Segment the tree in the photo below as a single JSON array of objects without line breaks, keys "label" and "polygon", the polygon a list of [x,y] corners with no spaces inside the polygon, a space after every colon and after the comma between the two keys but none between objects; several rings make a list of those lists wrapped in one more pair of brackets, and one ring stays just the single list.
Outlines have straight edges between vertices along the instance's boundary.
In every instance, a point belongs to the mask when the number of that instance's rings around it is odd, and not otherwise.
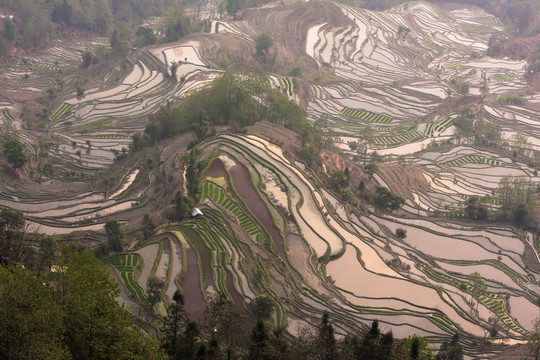
[{"label": "tree", "polygon": [[430,347],[428,341],[423,337],[419,337],[414,335],[402,340],[398,344],[395,350],[395,355],[396,359],[412,360],[416,359],[421,360],[433,360],[434,358]]},{"label": "tree", "polygon": [[180,291],[176,290],[173,296],[172,301],[168,308],[167,314],[168,314],[164,321],[164,325],[162,329],[163,338],[162,345],[167,354],[172,358],[177,358],[177,356],[182,330],[185,327],[188,320],[184,306],[184,298]]},{"label": "tree", "polygon": [[470,301],[472,305],[474,301],[473,299],[477,299],[476,301],[476,305],[475,309],[477,313],[478,311],[479,302],[478,298],[487,290],[487,286],[484,281],[484,280],[481,275],[477,272],[474,272],[469,275],[471,279],[472,283],[472,287],[471,294],[472,296]]},{"label": "tree", "polygon": [[192,198],[188,196],[184,196],[181,191],[177,191],[173,200],[175,215],[175,220],[183,220],[189,217],[194,206],[194,202]]},{"label": "tree", "polygon": [[336,341],[334,333],[334,329],[329,321],[329,313],[325,311],[321,320],[321,325],[319,329],[319,342],[321,346],[320,350],[321,352],[319,356],[321,360],[331,360],[336,359],[337,355]]},{"label": "tree", "polygon": [[397,228],[395,232],[398,239],[404,239],[406,238],[407,230],[403,228]]},{"label": "tree", "polygon": [[243,10],[247,5],[247,0],[227,0],[226,2],[226,6],[227,12],[228,14],[233,16],[235,20],[237,15],[238,11]]},{"label": "tree", "polygon": [[156,226],[153,221],[151,213],[145,213],[142,220],[142,228],[143,234],[145,238],[149,238],[153,233]]},{"label": "tree", "polygon": [[459,343],[459,335],[455,333],[450,342],[444,341],[438,353],[435,358],[437,360],[463,360],[463,352],[460,344]]},{"label": "tree", "polygon": [[20,141],[16,139],[12,139],[4,143],[3,147],[4,147],[3,153],[9,163],[10,163],[14,170],[20,168],[26,164],[27,158],[24,152],[25,148],[24,144],[20,142]]},{"label": "tree", "polygon": [[27,225],[26,227],[24,215],[21,211],[7,209],[3,207],[0,211],[0,256],[9,260],[17,262],[21,260],[24,254],[30,245],[30,242],[26,235]]},{"label": "tree", "polygon": [[533,329],[530,333],[530,335],[528,341],[529,348],[529,352],[533,357],[536,360],[540,360],[540,317],[538,317],[534,320],[533,325]]},{"label": "tree", "polygon": [[252,331],[250,348],[249,349],[248,360],[268,360],[272,359],[269,349],[269,341],[270,335],[265,323],[261,320],[257,320],[257,321]]},{"label": "tree", "polygon": [[378,165],[372,161],[364,166],[364,170],[369,176],[370,181],[373,176],[378,170]]},{"label": "tree", "polygon": [[169,12],[166,22],[165,35],[165,40],[168,42],[173,42],[187,35],[191,32],[191,26],[190,21],[188,16],[186,16],[184,8],[178,5],[173,11]]},{"label": "tree", "polygon": [[267,55],[270,48],[273,45],[274,41],[268,34],[264,33],[255,38],[255,43],[256,53],[263,56]]},{"label": "tree", "polygon": [[57,282],[58,292],[65,309],[64,325],[65,329],[65,343],[74,359],[133,359],[137,360],[150,359],[164,359],[165,355],[158,347],[154,339],[143,335],[134,324],[133,317],[129,311],[118,304],[115,298],[119,293],[117,285],[111,277],[107,268],[100,261],[85,252],[75,255],[67,264],[65,273]]},{"label": "tree", "polygon": [[176,76],[178,67],[178,63],[173,61],[170,66],[171,78],[173,78],[176,82]]},{"label": "tree", "polygon": [[[83,62],[81,66],[83,68],[88,68],[89,66],[97,63],[97,57],[89,51],[85,51],[82,55],[82,60]],[[82,96],[82,92],[80,95],[78,94],[77,93],[78,96]]]},{"label": "tree", "polygon": [[121,224],[115,220],[108,220],[105,225],[105,229],[107,236],[107,243],[109,250],[114,252],[118,252],[122,251],[125,234]]},{"label": "tree", "polygon": [[165,284],[164,280],[158,277],[154,276],[149,276],[147,283],[147,298],[150,304],[150,307],[153,308],[156,304],[162,300],[163,288]]},{"label": "tree", "polygon": [[227,360],[235,359],[235,355],[240,349],[241,345],[246,343],[246,335],[243,323],[245,317],[243,313],[238,311],[228,299],[223,294],[213,293],[208,298],[206,312],[206,319],[207,327],[213,331],[216,339],[225,352]]},{"label": "tree", "polygon": [[11,43],[11,42],[15,41],[16,37],[16,27],[14,23],[11,18],[7,17],[6,17],[4,21],[4,25],[3,34],[5,39]]},{"label": "tree", "polygon": [[40,268],[47,265],[48,270],[50,270],[54,262],[56,255],[57,248],[55,240],[52,236],[43,236],[40,240],[38,254],[39,252],[40,264]]},{"label": "tree", "polygon": [[135,44],[140,47],[155,44],[157,39],[152,28],[148,27],[139,27],[136,32],[135,35],[136,37]]},{"label": "tree", "polygon": [[110,41],[110,45],[113,51],[119,54],[124,54],[128,49],[128,43],[130,40],[131,34],[131,30],[130,26],[126,23],[122,21],[116,23],[116,27],[112,34]]},{"label": "tree", "polygon": [[390,190],[382,186],[376,185],[375,200],[375,204],[381,208],[390,211],[397,210],[405,203],[404,199],[390,191]]},{"label": "tree", "polygon": [[265,294],[258,294],[254,300],[249,303],[248,308],[250,310],[257,320],[261,320],[265,321],[270,319],[274,310],[275,303],[272,298]]},{"label": "tree", "polygon": [[38,275],[14,265],[0,266],[0,358],[17,360],[32,359],[70,359],[69,353],[62,342],[64,314],[61,303],[57,301],[57,294],[48,286],[44,286],[45,279]]}]

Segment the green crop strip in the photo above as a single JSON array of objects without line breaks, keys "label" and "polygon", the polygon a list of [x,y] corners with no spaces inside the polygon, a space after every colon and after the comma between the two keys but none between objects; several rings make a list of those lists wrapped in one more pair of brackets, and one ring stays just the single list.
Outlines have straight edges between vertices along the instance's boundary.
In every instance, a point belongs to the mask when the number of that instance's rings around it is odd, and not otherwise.
[{"label": "green crop strip", "polygon": [[343,113],[350,116],[355,117],[368,122],[383,123],[387,123],[387,124],[392,122],[392,118],[382,115],[366,111],[352,109],[350,108],[345,107],[340,111]]},{"label": "green crop strip", "polygon": [[9,109],[6,109],[2,110],[2,113],[5,118],[9,120],[14,120],[15,118]]}]

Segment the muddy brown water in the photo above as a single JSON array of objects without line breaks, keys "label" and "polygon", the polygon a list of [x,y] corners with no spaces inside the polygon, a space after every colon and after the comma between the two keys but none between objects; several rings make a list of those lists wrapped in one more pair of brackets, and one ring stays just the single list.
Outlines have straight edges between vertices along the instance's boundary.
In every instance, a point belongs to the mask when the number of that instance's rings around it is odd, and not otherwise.
[{"label": "muddy brown water", "polygon": [[277,252],[282,259],[286,259],[283,248],[283,239],[279,231],[272,220],[272,216],[253,186],[249,172],[243,165],[238,164],[229,169],[235,189],[238,194],[246,204],[250,211],[255,217],[264,227],[266,229],[275,245]]},{"label": "muddy brown water", "polygon": [[198,257],[196,251],[192,248],[186,248],[187,266],[187,273],[180,283],[183,293],[186,298],[185,305],[185,309],[190,319],[200,324],[204,324],[206,303],[201,289],[200,282],[198,262]]},{"label": "muddy brown water", "polygon": [[205,171],[203,177],[204,178],[209,177],[216,178],[223,177],[228,180],[228,175],[224,166],[223,162],[219,159],[214,159],[212,162]]}]

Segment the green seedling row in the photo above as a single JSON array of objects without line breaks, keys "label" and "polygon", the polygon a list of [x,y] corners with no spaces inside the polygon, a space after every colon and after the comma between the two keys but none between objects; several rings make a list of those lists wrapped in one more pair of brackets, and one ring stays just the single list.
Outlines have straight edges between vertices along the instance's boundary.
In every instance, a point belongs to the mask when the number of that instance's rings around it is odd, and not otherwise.
[{"label": "green seedling row", "polygon": [[353,109],[345,107],[341,110],[344,114],[355,117],[368,122],[383,123],[390,123],[392,122],[392,118],[382,115],[366,111]]},{"label": "green seedling row", "polygon": [[65,103],[63,103],[59,109],[51,116],[51,120],[54,121],[58,120],[60,118],[69,112],[73,107],[72,105]]}]

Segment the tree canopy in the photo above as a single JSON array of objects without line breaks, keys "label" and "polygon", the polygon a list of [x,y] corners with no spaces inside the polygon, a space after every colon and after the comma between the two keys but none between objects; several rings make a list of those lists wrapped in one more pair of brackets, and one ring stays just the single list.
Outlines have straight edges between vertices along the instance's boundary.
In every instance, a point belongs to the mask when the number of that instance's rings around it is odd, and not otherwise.
[{"label": "tree canopy", "polygon": [[25,165],[27,161],[27,158],[24,152],[25,148],[24,144],[20,142],[20,141],[16,139],[12,139],[4,143],[3,147],[4,147],[3,153],[7,160],[12,166],[15,170]]},{"label": "tree canopy", "polygon": [[143,335],[134,323],[133,317],[128,310],[121,307],[115,299],[118,294],[118,288],[105,266],[86,252],[73,254],[60,273],[50,273],[47,278],[14,265],[0,266],[0,340],[0,359],[132,359],[136,360],[157,359],[166,359],[165,355],[153,338]]}]

